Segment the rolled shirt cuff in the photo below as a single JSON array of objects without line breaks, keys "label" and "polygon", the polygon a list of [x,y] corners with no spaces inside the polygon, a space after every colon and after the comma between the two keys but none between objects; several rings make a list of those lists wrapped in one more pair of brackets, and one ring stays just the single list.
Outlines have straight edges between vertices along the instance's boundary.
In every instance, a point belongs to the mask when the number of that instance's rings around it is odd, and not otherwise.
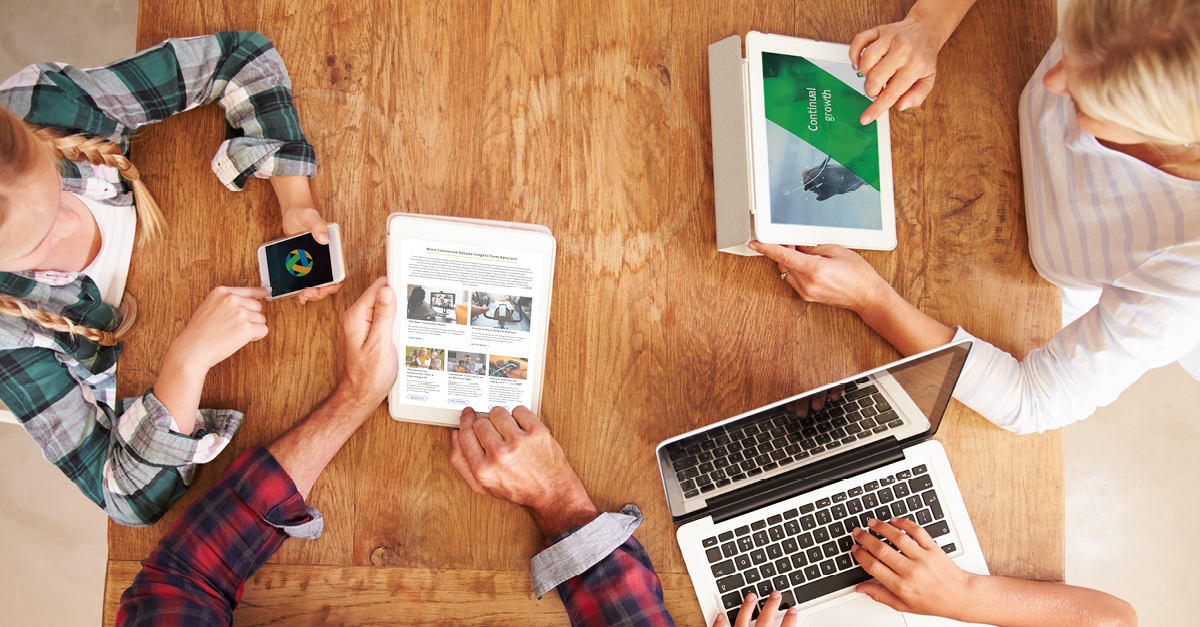
[{"label": "rolled shirt cuff", "polygon": [[239,497],[261,520],[293,537],[304,539],[314,539],[320,536],[323,530],[323,518],[317,510],[307,505],[290,476],[267,449],[261,446],[257,446],[242,454],[224,473],[224,478]]},{"label": "rolled shirt cuff", "polygon": [[547,592],[562,583],[585,572],[607,557],[628,540],[644,519],[642,513],[634,504],[627,504],[617,513],[602,513],[586,525],[563,533],[549,541],[549,546],[530,560],[535,595],[539,599]]}]

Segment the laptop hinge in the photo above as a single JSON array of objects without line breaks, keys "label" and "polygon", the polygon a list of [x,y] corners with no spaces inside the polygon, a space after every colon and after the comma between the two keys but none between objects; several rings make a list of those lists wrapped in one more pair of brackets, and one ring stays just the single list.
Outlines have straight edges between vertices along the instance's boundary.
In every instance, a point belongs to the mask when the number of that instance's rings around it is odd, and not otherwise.
[{"label": "laptop hinge", "polygon": [[850,460],[835,458],[797,469],[736,491],[708,499],[706,503],[710,511],[714,523],[719,523],[743,514],[868,471],[904,459],[904,454],[896,439],[892,437],[855,450]]}]

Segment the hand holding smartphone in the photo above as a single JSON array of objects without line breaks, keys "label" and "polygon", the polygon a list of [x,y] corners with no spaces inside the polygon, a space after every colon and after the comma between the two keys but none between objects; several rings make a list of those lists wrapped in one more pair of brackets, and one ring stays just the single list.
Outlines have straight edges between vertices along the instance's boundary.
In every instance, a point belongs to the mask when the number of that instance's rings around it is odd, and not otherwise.
[{"label": "hand holding smartphone", "polygon": [[263,244],[258,249],[258,258],[262,285],[272,291],[267,300],[273,300],[297,294],[305,289],[337,284],[345,281],[345,266],[339,228],[336,223],[328,223],[329,245],[323,245],[316,242],[311,232],[287,237]]}]

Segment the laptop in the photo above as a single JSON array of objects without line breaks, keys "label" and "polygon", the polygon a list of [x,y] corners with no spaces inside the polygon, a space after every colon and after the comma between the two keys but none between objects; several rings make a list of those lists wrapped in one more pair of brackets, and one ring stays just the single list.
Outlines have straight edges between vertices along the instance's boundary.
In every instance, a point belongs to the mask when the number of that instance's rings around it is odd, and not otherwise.
[{"label": "laptop", "polygon": [[865,526],[870,518],[906,517],[920,523],[955,562],[970,573],[987,574],[987,567],[943,447],[930,438],[936,433],[971,346],[970,340],[937,348],[666,440],[655,449],[666,496],[684,559],[708,625],[723,611],[732,625],[747,594],[754,592],[763,600],[774,590],[782,592],[783,607],[798,606],[802,625],[897,627],[956,623],[943,619],[899,613],[854,591],[855,586],[871,579],[851,555],[853,528]]}]

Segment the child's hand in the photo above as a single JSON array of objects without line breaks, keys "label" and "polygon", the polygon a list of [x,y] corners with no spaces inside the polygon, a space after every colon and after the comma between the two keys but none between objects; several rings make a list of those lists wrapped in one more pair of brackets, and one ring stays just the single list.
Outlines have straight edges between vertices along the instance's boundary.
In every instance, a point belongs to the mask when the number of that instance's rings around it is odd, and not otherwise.
[{"label": "child's hand", "polygon": [[[283,211],[283,228],[286,235],[295,235],[311,231],[314,239],[320,244],[327,245],[329,240],[326,222],[317,210],[311,207],[293,207]],[[335,293],[340,289],[340,285],[330,285],[317,288],[307,288],[298,295],[301,304],[322,299]]]},{"label": "child's hand", "polygon": [[[770,626],[774,623],[782,598],[780,591],[772,591],[756,620],[756,625]],[[733,627],[749,627],[754,614],[755,607],[758,600],[758,596],[752,593],[745,597],[743,604],[739,610]],[[798,611],[794,608],[789,608],[785,613],[780,627],[797,627],[799,620]],[[724,613],[719,613],[713,624],[713,627],[730,627]]]},{"label": "child's hand", "polygon": [[250,342],[259,340],[267,335],[266,317],[262,314],[262,299],[269,295],[269,290],[261,287],[221,287],[214,288],[195,311],[182,332],[176,338],[168,351],[168,362],[173,357],[181,357],[192,366],[205,371],[226,359]]},{"label": "child's hand", "polygon": [[858,585],[855,590],[898,611],[953,618],[970,599],[969,590],[974,576],[960,569],[919,524],[904,518],[892,518],[891,523],[875,520],[869,522],[869,528],[890,541],[897,549],[891,547],[861,528],[855,529],[853,535],[857,543],[851,552],[865,570],[878,581]]}]

